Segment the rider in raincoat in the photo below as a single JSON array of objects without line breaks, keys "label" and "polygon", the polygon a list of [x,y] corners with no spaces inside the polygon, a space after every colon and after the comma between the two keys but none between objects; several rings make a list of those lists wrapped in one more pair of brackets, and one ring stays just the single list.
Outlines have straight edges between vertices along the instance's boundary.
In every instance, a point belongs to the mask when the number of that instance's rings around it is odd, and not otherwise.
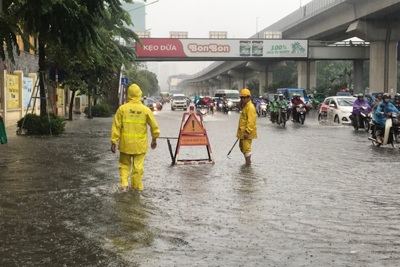
[{"label": "rider in raincoat", "polygon": [[354,116],[355,122],[357,127],[360,127],[360,116],[361,112],[363,112],[367,114],[371,112],[372,108],[370,106],[362,93],[361,93],[357,95],[357,99],[354,101],[353,106],[352,115]]},{"label": "rider in raincoat", "polygon": [[121,180],[121,184],[124,190],[127,190],[129,185],[128,180],[131,169],[131,187],[139,191],[143,190],[142,180],[144,171],[144,161],[147,150],[148,150],[147,125],[149,125],[152,138],[151,147],[153,150],[158,145],[156,140],[159,136],[160,132],[157,122],[151,110],[146,106],[141,103],[142,92],[140,88],[137,84],[132,84],[128,89],[128,101],[119,107],[115,115],[111,131],[111,150],[114,154],[116,150],[116,145],[119,141],[120,160],[119,158],[119,171]]},{"label": "rider in raincoat", "polygon": [[[279,94],[278,97],[279,97],[278,100],[275,101],[274,106],[274,110],[275,114],[279,115],[281,107],[286,107],[287,109],[288,104],[286,100],[285,99],[283,94]],[[287,120],[287,118],[282,118],[285,120]]]}]

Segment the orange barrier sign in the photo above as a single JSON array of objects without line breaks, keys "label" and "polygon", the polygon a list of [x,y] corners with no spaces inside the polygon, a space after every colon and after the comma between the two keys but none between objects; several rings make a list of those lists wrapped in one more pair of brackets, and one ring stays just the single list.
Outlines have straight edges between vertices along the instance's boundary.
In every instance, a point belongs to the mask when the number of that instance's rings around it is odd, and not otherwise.
[{"label": "orange barrier sign", "polygon": [[[191,113],[185,112],[183,115],[179,136],[174,158],[174,164],[195,164],[214,163],[214,161],[209,141],[206,130],[204,126],[202,114],[198,112],[197,113],[189,112]],[[208,157],[208,159],[199,159],[183,160],[179,160],[178,157],[180,150],[180,146],[206,146]]]}]

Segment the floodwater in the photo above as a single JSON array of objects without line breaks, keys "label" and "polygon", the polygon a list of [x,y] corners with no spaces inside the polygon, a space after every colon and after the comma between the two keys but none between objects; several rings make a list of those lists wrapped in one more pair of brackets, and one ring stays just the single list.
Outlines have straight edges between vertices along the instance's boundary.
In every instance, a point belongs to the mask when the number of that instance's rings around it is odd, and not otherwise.
[{"label": "floodwater", "polygon": [[[118,190],[118,155],[111,153],[109,140],[112,118],[78,119],[68,123],[66,133],[60,137],[36,137],[16,136],[11,128],[7,130],[9,144],[0,146],[0,266],[230,266],[400,266],[400,183],[398,171],[400,167],[400,150],[389,147],[376,148],[367,140],[368,134],[360,130],[356,132],[349,126],[320,125],[312,112],[303,126],[289,122],[285,128],[272,124],[265,118],[258,118],[258,138],[253,143],[252,167],[244,166],[244,159],[237,145],[232,151],[228,159],[227,154],[236,140],[235,133],[239,114],[234,112],[228,115],[219,113],[204,116],[205,125],[216,164],[171,166],[171,159],[166,140],[159,140],[157,149],[148,152],[145,164],[144,191],[141,195],[133,191],[125,193]],[[177,137],[182,119],[182,111],[171,111],[168,105],[156,115],[163,137]],[[178,157],[188,159],[204,158],[206,148],[202,147],[183,147]],[[176,140],[170,139],[175,151]]]}]

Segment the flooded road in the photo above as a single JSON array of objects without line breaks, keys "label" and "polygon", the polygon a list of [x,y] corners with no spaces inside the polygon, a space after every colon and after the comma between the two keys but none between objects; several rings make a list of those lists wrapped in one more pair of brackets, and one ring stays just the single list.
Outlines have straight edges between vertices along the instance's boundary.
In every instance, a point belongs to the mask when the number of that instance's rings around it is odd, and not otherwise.
[{"label": "flooded road", "polygon": [[[258,118],[258,138],[253,143],[252,167],[244,167],[244,159],[237,145],[228,159],[227,154],[236,140],[235,136],[239,113],[206,115],[204,120],[216,164],[172,166],[166,140],[159,140],[157,149],[148,152],[145,164],[144,192],[140,195],[132,191],[125,193],[118,191],[118,155],[111,154],[109,140],[112,118],[78,119],[68,123],[66,133],[60,137],[30,137],[16,136],[8,129],[8,144],[0,147],[0,266],[278,266],[400,266],[400,182],[398,172],[400,168],[400,149],[373,147],[363,131],[356,132],[348,126],[332,126],[319,124],[314,113],[306,118],[305,125],[295,125],[290,121],[285,128],[270,123],[267,118]],[[178,137],[182,111],[171,111],[168,106],[156,114],[162,136]],[[203,158],[205,153],[205,147],[190,147],[181,150],[183,158]],[[171,140],[174,149],[177,141]]]}]

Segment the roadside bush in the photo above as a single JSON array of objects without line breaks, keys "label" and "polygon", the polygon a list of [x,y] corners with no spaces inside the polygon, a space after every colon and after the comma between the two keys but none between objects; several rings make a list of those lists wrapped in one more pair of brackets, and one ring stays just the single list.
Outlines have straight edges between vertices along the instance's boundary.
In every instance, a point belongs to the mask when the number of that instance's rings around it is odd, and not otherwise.
[{"label": "roadside bush", "polygon": [[[51,135],[58,135],[62,134],[65,130],[65,126],[66,122],[64,118],[58,116],[52,113],[49,114],[50,122],[47,115],[42,117],[35,114],[28,114],[17,122],[18,132],[22,134],[33,135],[49,135],[51,130]],[[23,123],[23,128],[22,126]]]},{"label": "roadside bush", "polygon": [[[108,105],[106,104],[96,104],[91,107],[92,117],[110,117],[111,115],[111,113]],[[84,111],[85,114],[88,115],[88,107],[86,107]]]}]

